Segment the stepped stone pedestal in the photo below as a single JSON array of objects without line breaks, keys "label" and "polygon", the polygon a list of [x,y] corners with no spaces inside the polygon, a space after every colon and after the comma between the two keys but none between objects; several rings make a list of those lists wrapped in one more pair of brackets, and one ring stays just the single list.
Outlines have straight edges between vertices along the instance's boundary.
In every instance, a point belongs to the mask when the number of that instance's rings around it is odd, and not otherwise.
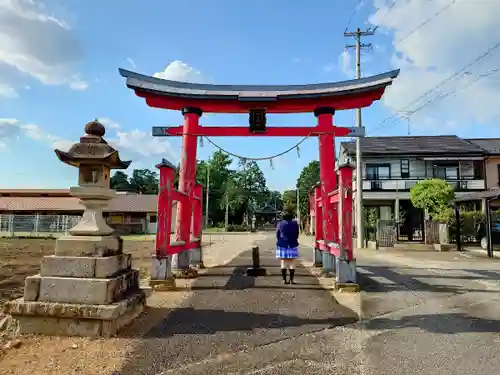
[{"label": "stepped stone pedestal", "polygon": [[18,320],[19,333],[72,336],[111,336],[143,312],[146,302],[146,295],[139,287],[139,271],[131,268],[131,254],[123,254],[122,239],[113,235],[114,230],[108,226],[101,212],[116,193],[110,186],[110,169],[126,169],[130,163],[121,161],[117,152],[102,138],[105,133],[104,127],[97,120],[87,124],[85,128],[86,135],[67,152],[56,150],[57,157],[65,163],[79,168],[79,186],[70,188],[71,195],[79,198],[85,209],[81,220],[69,231],[70,235],[57,239],[54,255],[42,258],[40,274],[25,278],[24,298],[5,303],[3,310]]},{"label": "stepped stone pedestal", "polygon": [[131,254],[123,254],[117,249],[111,254],[105,252],[102,256],[47,256],[42,259],[40,274],[28,277],[25,280],[24,297],[4,304],[4,312],[10,314],[18,321],[19,333],[26,334],[60,335],[65,336],[111,336],[143,312],[146,302],[145,292],[139,289],[139,271],[131,268]]}]

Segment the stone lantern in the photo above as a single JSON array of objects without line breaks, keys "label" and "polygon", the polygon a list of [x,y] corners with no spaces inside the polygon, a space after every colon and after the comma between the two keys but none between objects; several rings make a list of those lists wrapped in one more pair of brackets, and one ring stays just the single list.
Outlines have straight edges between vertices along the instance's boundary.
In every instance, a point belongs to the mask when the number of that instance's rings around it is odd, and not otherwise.
[{"label": "stone lantern", "polygon": [[3,310],[17,320],[20,334],[37,334],[71,336],[111,336],[143,312],[146,301],[146,294],[139,287],[139,273],[131,267],[131,254],[122,253],[122,240],[113,234],[113,229],[107,225],[102,215],[102,210],[115,195],[115,191],[110,188],[110,169],[126,169],[130,163],[121,161],[117,151],[103,139],[105,132],[104,126],[97,121],[92,121],[85,126],[85,135],[67,152],[55,151],[61,161],[79,169],[79,177],[78,186],[70,188],[70,194],[79,198],[85,210],[81,219],[70,231],[70,235],[61,237],[56,241],[55,255],[43,257],[39,274],[25,278],[24,297],[4,304]]},{"label": "stone lantern", "polygon": [[71,236],[61,238],[57,243],[56,250],[56,255],[87,255],[98,254],[103,255],[121,251],[120,247],[121,242],[117,237],[112,235],[115,231],[108,226],[102,215],[102,210],[117,193],[110,188],[110,175],[111,169],[126,169],[132,162],[120,160],[118,152],[103,139],[105,132],[104,126],[97,121],[91,121],[85,127],[85,135],[80,138],[80,142],[73,145],[68,152],[55,150],[56,155],[63,163],[79,168],[78,186],[70,188],[70,195],[80,198],[80,202],[85,208],[82,218],[69,232]]}]

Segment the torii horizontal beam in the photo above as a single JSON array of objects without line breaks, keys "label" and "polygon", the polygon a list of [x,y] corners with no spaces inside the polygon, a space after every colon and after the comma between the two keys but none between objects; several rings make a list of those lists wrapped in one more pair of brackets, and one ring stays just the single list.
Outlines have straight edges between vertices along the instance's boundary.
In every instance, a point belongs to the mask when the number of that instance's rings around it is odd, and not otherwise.
[{"label": "torii horizontal beam", "polygon": [[[265,132],[251,132],[248,127],[237,127],[233,126],[227,127],[203,126],[198,126],[196,133],[191,135],[197,136],[218,137],[216,136],[233,137],[263,136],[266,137],[300,137],[317,136],[323,134],[332,134],[336,137],[362,137],[366,134],[364,127],[336,127],[325,129],[320,128],[319,126],[309,127],[268,127]],[[181,136],[183,133],[183,126],[167,127],[155,126],[152,131],[152,136]]]}]

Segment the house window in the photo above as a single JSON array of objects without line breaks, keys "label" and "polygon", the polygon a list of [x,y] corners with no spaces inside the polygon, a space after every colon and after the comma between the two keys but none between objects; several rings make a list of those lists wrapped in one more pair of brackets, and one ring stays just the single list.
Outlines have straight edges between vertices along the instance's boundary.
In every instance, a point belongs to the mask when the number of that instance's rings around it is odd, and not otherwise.
[{"label": "house window", "polygon": [[392,207],[390,206],[381,206],[379,207],[380,211],[380,217],[379,215],[380,220],[388,221],[391,220],[392,216]]},{"label": "house window", "polygon": [[500,164],[497,165],[498,177],[498,186],[500,186]]},{"label": "house window", "polygon": [[401,173],[401,178],[408,178],[410,177],[409,164],[409,159],[403,159],[400,161]]},{"label": "house window", "polygon": [[454,164],[455,165],[451,164],[449,165],[444,164],[442,165],[434,165],[433,172],[433,177],[445,180],[458,180],[459,176],[458,169],[459,171],[458,165]]},{"label": "house window", "polygon": [[369,180],[383,180],[390,179],[390,164],[367,164],[366,169],[366,178]]},{"label": "house window", "polygon": [[155,215],[150,215],[149,220],[150,223],[152,224],[157,222],[157,216]]}]

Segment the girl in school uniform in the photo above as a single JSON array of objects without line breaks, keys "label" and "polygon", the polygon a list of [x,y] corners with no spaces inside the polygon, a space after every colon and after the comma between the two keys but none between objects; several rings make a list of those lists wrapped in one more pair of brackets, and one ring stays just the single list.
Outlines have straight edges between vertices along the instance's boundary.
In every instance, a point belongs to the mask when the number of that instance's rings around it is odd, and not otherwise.
[{"label": "girl in school uniform", "polygon": [[[299,258],[299,251],[298,249],[299,245],[298,241],[299,233],[299,227],[297,221],[295,221],[293,212],[287,211],[283,216],[283,220],[278,223],[276,233],[277,238],[276,257],[281,260],[281,270],[283,279],[285,284],[294,284],[295,264],[296,259]],[[289,270],[290,275],[290,279],[287,281],[287,270]]]}]

